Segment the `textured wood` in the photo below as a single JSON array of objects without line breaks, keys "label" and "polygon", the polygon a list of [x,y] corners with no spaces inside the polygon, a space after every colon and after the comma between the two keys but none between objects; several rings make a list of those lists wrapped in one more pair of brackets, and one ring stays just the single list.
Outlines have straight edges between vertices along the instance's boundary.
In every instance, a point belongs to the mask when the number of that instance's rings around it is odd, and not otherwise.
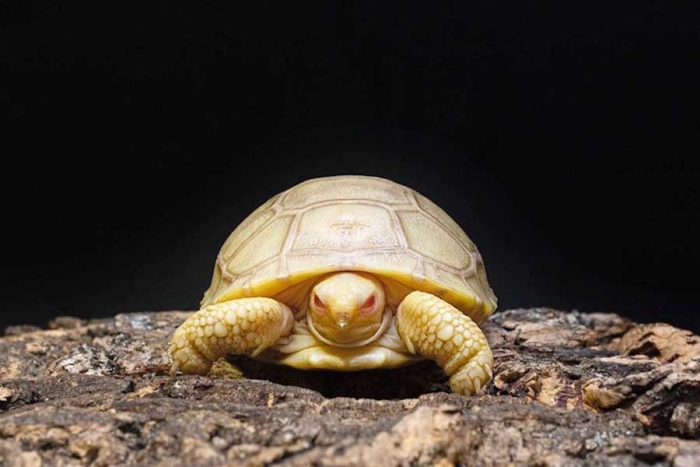
[{"label": "textured wood", "polygon": [[698,337],[665,324],[639,325],[613,314],[585,314],[542,309],[500,311],[483,328],[495,355],[494,379],[473,398],[448,393],[447,377],[431,362],[398,370],[355,373],[305,372],[266,365],[245,359],[231,359],[250,380],[215,364],[214,376],[168,376],[167,338],[189,313],[175,312],[121,314],[112,319],[89,321],[60,317],[45,330],[23,326],[10,328],[0,340],[0,465],[17,466],[59,465],[335,465],[529,465],[552,466],[605,465],[700,465],[700,354]]}]

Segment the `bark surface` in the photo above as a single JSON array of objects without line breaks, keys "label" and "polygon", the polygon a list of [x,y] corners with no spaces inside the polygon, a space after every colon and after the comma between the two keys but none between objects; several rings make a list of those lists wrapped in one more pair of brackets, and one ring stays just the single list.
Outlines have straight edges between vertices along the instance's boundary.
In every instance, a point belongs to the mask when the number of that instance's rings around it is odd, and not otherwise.
[{"label": "bark surface", "polygon": [[473,398],[449,393],[446,375],[430,361],[398,370],[351,373],[305,372],[266,365],[245,359],[231,359],[246,377],[216,364],[210,376],[169,376],[168,338],[189,312],[126,313],[111,319],[87,321],[64,317],[52,321],[47,330],[26,326],[10,327],[0,339],[0,466],[161,465],[259,465],[319,466],[392,465],[486,466],[515,465],[559,466],[636,465],[699,466],[700,458],[700,337],[665,324],[638,325],[615,314],[586,314],[539,308],[498,312],[483,327],[495,357],[494,379]]}]

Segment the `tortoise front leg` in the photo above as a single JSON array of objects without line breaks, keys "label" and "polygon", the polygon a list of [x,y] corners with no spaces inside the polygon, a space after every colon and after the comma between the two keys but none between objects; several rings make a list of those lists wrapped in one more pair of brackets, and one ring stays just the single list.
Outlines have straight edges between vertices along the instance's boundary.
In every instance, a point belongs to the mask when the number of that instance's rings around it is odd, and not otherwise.
[{"label": "tortoise front leg", "polygon": [[467,316],[453,306],[441,299],[428,293],[416,291],[407,295],[398,307],[396,321],[398,331],[412,355],[417,353],[433,360],[450,376],[450,385],[454,392],[466,395],[472,395],[488,382],[492,376],[493,358],[490,348],[481,329]]},{"label": "tortoise front leg", "polygon": [[190,316],[174,333],[170,342],[169,351],[174,361],[170,372],[174,374],[178,369],[184,373],[207,374],[213,362],[228,354],[248,355],[254,357],[273,344],[281,337],[290,333],[294,323],[294,316],[289,308],[285,304],[269,298],[256,297],[238,299],[207,306]]}]

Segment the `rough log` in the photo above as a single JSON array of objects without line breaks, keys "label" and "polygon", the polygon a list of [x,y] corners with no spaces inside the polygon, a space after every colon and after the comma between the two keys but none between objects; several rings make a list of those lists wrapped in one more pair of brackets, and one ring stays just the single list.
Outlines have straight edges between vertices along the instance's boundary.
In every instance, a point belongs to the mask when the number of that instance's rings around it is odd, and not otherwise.
[{"label": "rough log", "polygon": [[700,337],[665,324],[639,325],[613,314],[586,314],[539,308],[498,312],[484,327],[496,361],[493,381],[472,398],[449,394],[446,378],[437,366],[427,363],[398,370],[355,373],[302,372],[260,364],[246,359],[231,359],[246,377],[237,378],[219,364],[210,376],[168,376],[167,336],[189,315],[185,312],[133,313],[90,322],[64,316],[51,322],[47,330],[29,326],[9,327],[0,341],[0,466],[158,465],[241,465],[340,466],[373,465],[559,466],[636,465],[700,466]]}]

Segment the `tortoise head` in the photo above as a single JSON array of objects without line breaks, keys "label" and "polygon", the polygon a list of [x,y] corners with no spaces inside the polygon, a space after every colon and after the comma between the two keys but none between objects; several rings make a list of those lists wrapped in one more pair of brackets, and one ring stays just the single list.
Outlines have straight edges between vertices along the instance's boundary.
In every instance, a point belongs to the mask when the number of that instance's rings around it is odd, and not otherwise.
[{"label": "tortoise head", "polygon": [[307,318],[310,330],[318,338],[328,344],[342,346],[360,346],[372,341],[379,337],[389,324],[390,319],[385,312],[386,298],[384,289],[380,281],[368,274],[355,272],[339,272],[323,278],[312,288],[309,298],[309,311]]}]

